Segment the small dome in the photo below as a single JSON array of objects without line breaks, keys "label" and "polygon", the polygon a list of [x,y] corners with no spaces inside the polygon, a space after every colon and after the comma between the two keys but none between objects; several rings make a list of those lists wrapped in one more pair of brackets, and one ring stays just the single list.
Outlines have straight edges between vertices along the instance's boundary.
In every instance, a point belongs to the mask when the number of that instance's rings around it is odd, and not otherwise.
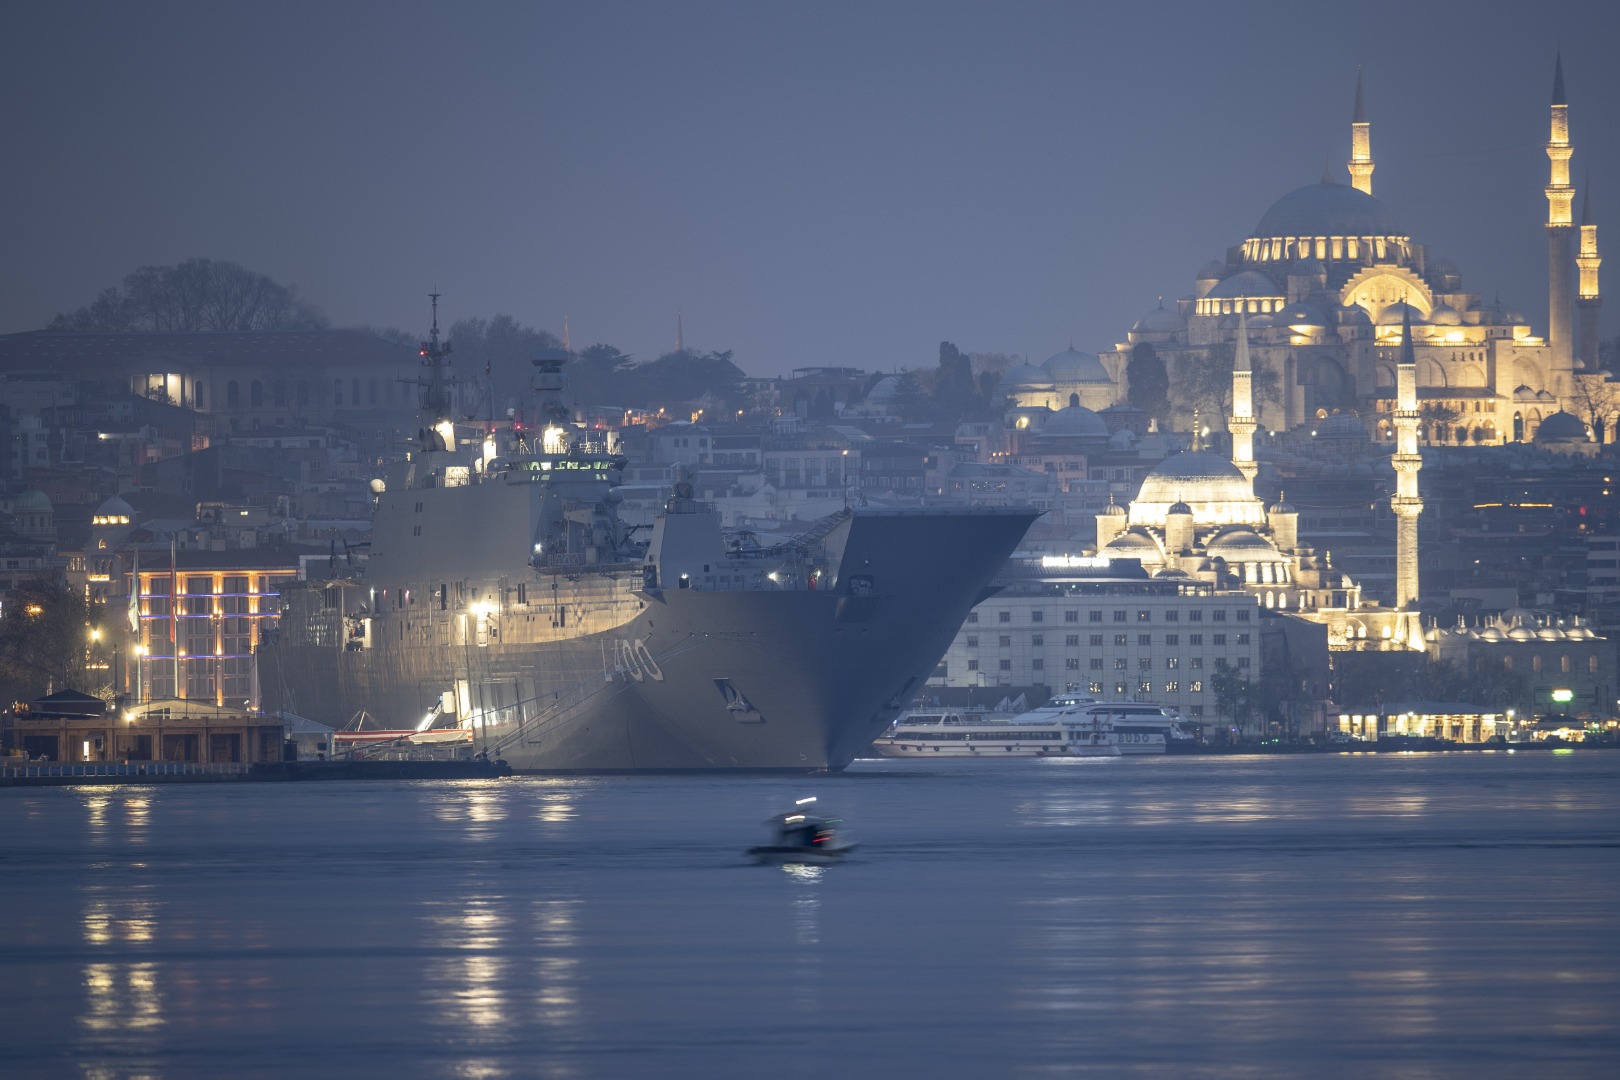
[{"label": "small dome", "polygon": [[55,510],[48,496],[43,492],[36,489],[32,489],[22,492],[13,499],[13,511],[17,513],[26,512],[51,512]]},{"label": "small dome", "polygon": [[1138,558],[1145,562],[1163,563],[1164,553],[1156,537],[1140,527],[1134,527],[1124,531],[1103,547],[1102,551],[1120,557]]},{"label": "small dome", "polygon": [[1047,359],[1041,366],[1050,383],[1113,383],[1106,369],[1095,354],[1080,352],[1071,348]]},{"label": "small dome", "polygon": [[1102,515],[1108,517],[1125,517],[1127,512],[1125,507],[1115,502],[1111,501],[1102,511]]},{"label": "small dome", "polygon": [[1533,631],[1523,626],[1516,626],[1507,632],[1507,637],[1514,641],[1531,641],[1536,639],[1536,633]]},{"label": "small dome", "polygon": [[1192,516],[1192,509],[1184,502],[1178,501],[1170,506],[1166,513],[1170,515],[1175,515],[1179,514],[1183,515]]},{"label": "small dome", "polygon": [[1436,305],[1431,312],[1428,320],[1431,325],[1444,326],[1459,326],[1462,322],[1461,316],[1454,308],[1449,305],[1443,303]]},{"label": "small dome", "polygon": [[1274,323],[1273,317],[1269,314],[1261,313],[1248,317],[1247,324],[1250,329],[1264,329],[1272,327]]},{"label": "small dome", "polygon": [[1220,557],[1229,561],[1249,562],[1262,561],[1273,561],[1284,558],[1270,541],[1246,526],[1236,526],[1224,530],[1207,542],[1206,551],[1210,557]]},{"label": "small dome", "polygon": [[1223,280],[1207,293],[1207,298],[1214,299],[1257,298],[1274,298],[1283,296],[1283,291],[1266,275],[1258,271],[1248,270]]},{"label": "small dome", "polygon": [[1577,417],[1565,411],[1560,411],[1551,414],[1541,421],[1534,435],[1533,441],[1538,443],[1547,442],[1575,442],[1584,443],[1589,441],[1585,424]]},{"label": "small dome", "polygon": [[1251,235],[1255,238],[1348,236],[1365,237],[1405,236],[1389,212],[1379,200],[1351,186],[1325,181],[1299,188],[1283,196],[1268,209]]},{"label": "small dome", "polygon": [[1441,291],[1453,292],[1461,285],[1461,277],[1460,270],[1451,260],[1444,258],[1438,258],[1430,262],[1428,266],[1429,276],[1439,287]]},{"label": "small dome", "polygon": [[998,389],[1051,389],[1052,379],[1042,368],[1023,363],[1010,366],[1003,374],[998,383]]},{"label": "small dome", "polygon": [[1370,436],[1365,424],[1355,414],[1342,412],[1333,414],[1317,422],[1314,429],[1318,438],[1339,439],[1346,439],[1364,442],[1369,440]]},{"label": "small dome", "polygon": [[1288,305],[1277,313],[1277,321],[1292,328],[1305,330],[1326,328],[1327,323],[1325,317],[1313,306],[1302,301]]},{"label": "small dome", "polygon": [[1210,260],[1203,265],[1198,272],[1196,280],[1201,281],[1221,279],[1226,270],[1226,265],[1217,260]]},{"label": "small dome", "polygon": [[1164,308],[1162,300],[1157,307],[1143,315],[1131,328],[1131,333],[1176,333],[1184,328],[1184,322],[1177,312]]},{"label": "small dome", "polygon": [[1156,572],[1152,577],[1160,579],[1172,578],[1179,579],[1186,579],[1191,576],[1182,569],[1167,567]]},{"label": "small dome", "polygon": [[1499,642],[1505,640],[1505,636],[1502,630],[1498,627],[1493,625],[1479,631],[1477,636],[1480,641]]},{"label": "small dome", "polygon": [[1402,326],[1409,312],[1412,324],[1416,325],[1423,324],[1425,320],[1420,310],[1403,302],[1397,301],[1384,308],[1377,320],[1379,326]]},{"label": "small dome", "polygon": [[1288,503],[1283,499],[1279,497],[1279,501],[1270,507],[1269,513],[1274,514],[1294,514],[1299,512],[1293,505]]},{"label": "small dome", "polygon": [[1372,325],[1371,319],[1366,310],[1358,305],[1354,305],[1341,309],[1339,313],[1339,324],[1345,326],[1368,326]]},{"label": "small dome", "polygon": [[1063,408],[1054,413],[1041,428],[1041,434],[1050,436],[1107,438],[1109,434],[1107,426],[1095,412],[1082,406],[1075,405]]},{"label": "small dome", "polygon": [[113,495],[102,502],[94,512],[95,516],[134,518],[135,513],[134,508],[119,496]]},{"label": "small dome", "polygon": [[1289,269],[1289,276],[1298,276],[1319,277],[1324,276],[1327,272],[1326,266],[1318,259],[1313,256],[1308,256],[1295,262]]},{"label": "small dome", "polygon": [[898,399],[901,393],[901,377],[894,375],[890,375],[879,380],[867,394],[867,401],[892,401]]}]

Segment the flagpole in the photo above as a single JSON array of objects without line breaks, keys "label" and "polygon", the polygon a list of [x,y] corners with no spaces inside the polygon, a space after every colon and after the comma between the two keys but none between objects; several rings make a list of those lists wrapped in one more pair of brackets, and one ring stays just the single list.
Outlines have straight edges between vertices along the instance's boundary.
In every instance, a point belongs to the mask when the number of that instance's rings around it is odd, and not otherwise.
[{"label": "flagpole", "polygon": [[178,643],[178,612],[179,600],[177,566],[177,535],[171,533],[171,562],[170,603],[171,609],[170,632],[174,671],[174,698],[179,699],[184,696],[181,691],[181,668]]}]

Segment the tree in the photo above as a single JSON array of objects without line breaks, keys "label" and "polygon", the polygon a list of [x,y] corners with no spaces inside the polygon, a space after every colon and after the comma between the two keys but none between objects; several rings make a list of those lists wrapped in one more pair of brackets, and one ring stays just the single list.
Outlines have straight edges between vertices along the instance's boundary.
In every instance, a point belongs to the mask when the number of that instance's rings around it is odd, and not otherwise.
[{"label": "tree", "polygon": [[1617,391],[1617,383],[1611,381],[1603,374],[1584,375],[1576,373],[1571,398],[1574,409],[1589,425],[1597,442],[1604,443],[1606,430],[1612,434],[1614,430],[1613,420],[1620,408],[1620,395]]},{"label": "tree", "polygon": [[173,266],[144,266],[127,275],[121,288],[106,288],[90,305],[56,316],[47,328],[59,331],[107,333],[296,330],[325,328],[326,320],[317,310],[297,297],[296,289],[229,261],[193,258]]},{"label": "tree", "polygon": [[1152,344],[1144,342],[1133,346],[1126,370],[1129,403],[1151,417],[1167,422],[1170,413],[1169,378],[1165,365]]},{"label": "tree", "polygon": [[982,412],[984,403],[973,375],[971,357],[961,352],[952,342],[942,341],[939,348],[938,368],[935,373],[933,394],[941,415],[954,418],[962,418]]},{"label": "tree", "polygon": [[1211,680],[1211,685],[1222,713],[1230,717],[1240,733],[1246,733],[1251,718],[1261,706],[1261,695],[1259,686],[1222,661],[1217,661],[1217,669]]},{"label": "tree", "polygon": [[532,366],[530,362],[536,351],[560,349],[561,341],[549,332],[524,325],[509,315],[498,314],[488,319],[474,317],[459,319],[449,327],[448,338],[453,345],[451,360],[463,381],[462,400],[464,411],[482,417],[491,411],[504,417],[506,407],[517,405],[527,394]]},{"label": "tree", "polygon": [[1433,442],[1444,443],[1451,426],[1459,419],[1460,414],[1456,408],[1442,402],[1433,401],[1424,403],[1419,407],[1422,421],[1420,429],[1425,442]]},{"label": "tree", "polygon": [[590,346],[574,355],[565,367],[564,373],[568,394],[576,400],[594,404],[615,403],[622,399],[627,385],[626,378],[635,365],[631,356],[608,344],[600,343]]},{"label": "tree", "polygon": [[626,404],[642,407],[673,402],[694,402],[707,395],[715,402],[729,404],[739,399],[744,373],[732,361],[733,351],[713,351],[703,354],[684,350],[665,354],[652,362],[635,366],[626,373]]},{"label": "tree", "polygon": [[93,693],[102,687],[85,685],[89,632],[94,612],[82,595],[55,581],[38,579],[21,583],[8,598],[0,628],[0,702],[24,701],[67,686]]},{"label": "tree", "polygon": [[[1185,418],[1196,410],[1205,415],[1230,416],[1232,393],[1232,377],[1236,352],[1234,343],[1216,343],[1204,349],[1185,353],[1177,363],[1168,397],[1172,407]],[[1279,374],[1256,356],[1252,356],[1251,386],[1256,408],[1263,402],[1281,403],[1281,382]]]}]

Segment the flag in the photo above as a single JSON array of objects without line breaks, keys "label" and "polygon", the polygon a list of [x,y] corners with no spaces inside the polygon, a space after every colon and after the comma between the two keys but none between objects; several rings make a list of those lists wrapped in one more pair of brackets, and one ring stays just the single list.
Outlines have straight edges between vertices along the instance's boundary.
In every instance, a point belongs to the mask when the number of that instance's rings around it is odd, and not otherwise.
[{"label": "flag", "polygon": [[135,546],[128,599],[128,620],[131,633],[139,634],[140,598],[139,558],[139,547]]},{"label": "flag", "polygon": [[170,609],[169,640],[171,644],[177,644],[177,626],[179,603],[178,578],[176,565],[177,559],[177,535],[171,535],[171,557],[169,603]]}]

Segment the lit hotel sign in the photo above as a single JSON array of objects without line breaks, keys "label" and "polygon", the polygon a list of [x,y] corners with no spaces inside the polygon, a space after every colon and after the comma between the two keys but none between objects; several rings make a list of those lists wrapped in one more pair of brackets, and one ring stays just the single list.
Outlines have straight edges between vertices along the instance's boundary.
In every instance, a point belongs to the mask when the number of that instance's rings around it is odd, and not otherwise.
[{"label": "lit hotel sign", "polygon": [[1046,569],[1105,569],[1111,566],[1112,558],[1100,556],[1048,555],[1041,558],[1041,568]]}]

